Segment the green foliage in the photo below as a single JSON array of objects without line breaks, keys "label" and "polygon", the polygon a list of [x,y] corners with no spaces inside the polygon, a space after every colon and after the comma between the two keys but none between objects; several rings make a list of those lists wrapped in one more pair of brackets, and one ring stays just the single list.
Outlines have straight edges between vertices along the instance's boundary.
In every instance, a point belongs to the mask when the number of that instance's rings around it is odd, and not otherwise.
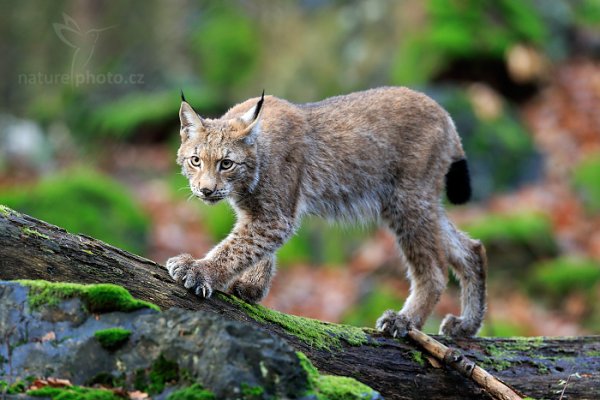
[{"label": "green foliage", "polygon": [[314,218],[305,218],[298,232],[285,244],[277,251],[277,262],[283,266],[301,262],[319,265],[342,265],[348,262],[353,252],[360,244],[373,230],[372,226],[345,226],[337,224],[334,225],[322,220]]},{"label": "green foliage", "polygon": [[89,312],[98,313],[103,313],[116,311],[129,312],[144,308],[149,308],[160,311],[158,307],[151,303],[133,298],[127,290],[119,286],[111,284],[105,284],[85,285],[69,283],[55,283],[39,280],[20,280],[19,283],[29,288],[28,301],[30,307],[35,310],[43,306],[55,306],[62,300],[76,297],[81,299]]},{"label": "green foliage", "polygon": [[469,163],[473,172],[474,192],[475,198],[484,198],[491,195],[497,191],[512,189],[535,176],[535,170],[538,157],[531,135],[521,121],[515,110],[507,104],[504,104],[501,113],[493,119],[482,119],[475,114],[472,101],[464,90],[452,87],[438,88],[428,93],[434,98],[452,115],[462,139],[463,146],[468,156]]},{"label": "green foliage", "polygon": [[506,337],[521,336],[527,334],[526,329],[522,325],[513,323],[509,321],[499,320],[491,320],[488,318],[478,336],[487,337]]},{"label": "green foliage", "polygon": [[47,386],[42,388],[28,391],[27,396],[50,398],[53,400],[118,400],[122,398],[109,390],[90,388],[75,386],[58,388]]},{"label": "green foliage", "polygon": [[148,219],[128,193],[127,189],[120,184],[104,176],[89,170],[73,170],[44,180],[30,188],[17,188],[5,191],[0,194],[0,203],[24,213],[57,225],[75,233],[84,233],[102,240],[120,248],[136,253],[143,253],[146,247],[146,239],[148,228]]},{"label": "green foliage", "polygon": [[307,395],[313,394],[319,400],[340,400],[367,399],[372,398],[374,391],[369,387],[352,378],[329,375],[321,375],[303,352],[296,352],[301,365],[307,373],[310,388]]},{"label": "green foliage", "polygon": [[168,395],[167,400],[214,400],[216,399],[215,395],[211,391],[204,389],[202,385],[197,383],[176,391]]},{"label": "green foliage", "polygon": [[590,260],[576,258],[562,257],[552,260],[541,262],[533,267],[533,275],[528,283],[531,290],[540,293],[544,294],[558,302],[562,300],[564,296],[574,292],[582,292],[590,295],[600,281],[600,263]]},{"label": "green foliage", "polygon": [[586,206],[592,213],[600,210],[600,153],[589,157],[580,163],[573,171],[573,180]]},{"label": "green foliage", "polygon": [[595,28],[597,32],[600,22],[600,3],[596,0],[581,0],[575,3],[574,9],[575,21],[581,24],[589,26],[591,28]]},{"label": "green foliage", "polygon": [[[126,95],[114,101],[108,102],[93,109],[90,114],[89,119],[85,121],[87,129],[83,130],[93,136],[112,137],[118,139],[125,139],[130,137],[141,127],[154,125],[162,126],[172,121],[173,135],[179,137],[176,131],[178,114],[180,103],[179,88],[164,92],[134,92]],[[192,104],[195,109],[204,113],[214,110],[217,106],[217,100],[215,94],[206,89],[185,86],[186,99]]]},{"label": "green foliage", "polygon": [[196,31],[192,36],[192,50],[197,56],[204,79],[210,84],[222,89],[230,88],[242,84],[248,80],[255,68],[260,55],[260,50],[259,46],[261,42],[256,26],[249,17],[241,12],[238,7],[229,7],[227,3],[213,2],[214,6],[199,23]]},{"label": "green foliage", "polygon": [[323,322],[318,320],[290,315],[278,312],[259,305],[251,305],[233,296],[218,293],[218,295],[224,300],[233,304],[245,311],[248,316],[260,322],[267,322],[274,323],[280,326],[288,333],[299,338],[306,343],[314,347],[321,349],[340,349],[342,340],[351,345],[358,346],[368,342],[368,338],[364,331],[360,328],[347,325],[342,325]]},{"label": "green foliage", "polygon": [[113,351],[123,346],[128,340],[131,334],[131,331],[123,328],[116,327],[97,331],[95,332],[94,336],[104,349],[111,351]]},{"label": "green foliage", "polygon": [[395,58],[392,69],[393,81],[397,84],[407,84],[424,83],[452,59],[484,57],[502,60],[507,49],[514,44],[522,42],[542,45],[548,36],[547,28],[539,13],[531,3],[514,0],[462,0],[450,2],[446,0],[428,0],[427,6],[428,23],[421,29],[413,32],[404,40]]},{"label": "green foliage", "polygon": [[349,310],[343,318],[344,323],[356,326],[374,326],[376,321],[384,310],[391,309],[401,309],[404,299],[388,286],[382,285],[378,285],[364,298],[357,302],[355,306]]},{"label": "green foliage", "polygon": [[114,101],[109,102],[93,109],[89,118],[88,125],[88,129],[82,132],[97,136],[111,136],[117,138],[127,138],[139,127],[144,124],[150,124],[177,119],[179,104],[178,94],[174,89],[172,92],[154,93],[140,93],[136,92],[128,94]]},{"label": "green foliage", "polygon": [[483,217],[482,218],[462,227],[466,231],[473,237],[480,240],[487,245],[493,243],[501,243],[503,247],[508,247],[511,243],[520,244],[525,244],[541,251],[547,251],[555,249],[556,245],[553,234],[552,227],[548,218],[541,214],[534,212],[522,212],[513,214],[490,214]]}]

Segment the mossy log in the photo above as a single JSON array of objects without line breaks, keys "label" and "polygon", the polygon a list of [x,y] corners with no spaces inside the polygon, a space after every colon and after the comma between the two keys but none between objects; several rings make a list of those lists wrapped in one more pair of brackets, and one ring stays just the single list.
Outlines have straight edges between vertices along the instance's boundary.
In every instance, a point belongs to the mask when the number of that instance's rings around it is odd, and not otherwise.
[{"label": "mossy log", "polygon": [[[473,382],[454,371],[439,365],[410,340],[386,338],[373,330],[324,323],[275,312],[260,306],[251,306],[233,297],[220,293],[207,300],[202,300],[173,282],[164,268],[155,262],[129,253],[84,235],[73,235],[60,228],[0,206],[0,280],[39,279],[57,282],[98,283],[111,283],[123,286],[139,299],[151,302],[164,309],[173,307],[214,312],[225,317],[254,324],[286,340],[296,349],[303,352],[324,373],[353,377],[379,391],[387,399],[489,399],[488,395]],[[440,342],[460,350],[468,357],[518,391],[533,398],[558,399],[564,389],[563,399],[600,399],[600,336],[562,338],[482,338],[453,340],[443,337],[436,337]]]}]

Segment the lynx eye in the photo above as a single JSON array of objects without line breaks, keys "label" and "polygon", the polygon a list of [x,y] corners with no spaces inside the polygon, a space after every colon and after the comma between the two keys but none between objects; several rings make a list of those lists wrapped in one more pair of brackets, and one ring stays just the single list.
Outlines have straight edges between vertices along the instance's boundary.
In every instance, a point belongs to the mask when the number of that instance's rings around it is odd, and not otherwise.
[{"label": "lynx eye", "polygon": [[192,156],[190,159],[190,161],[191,165],[195,167],[199,167],[201,164],[201,159],[197,156]]},{"label": "lynx eye", "polygon": [[220,163],[220,169],[222,170],[226,170],[230,169],[233,165],[234,164],[232,160],[228,159],[223,159]]}]

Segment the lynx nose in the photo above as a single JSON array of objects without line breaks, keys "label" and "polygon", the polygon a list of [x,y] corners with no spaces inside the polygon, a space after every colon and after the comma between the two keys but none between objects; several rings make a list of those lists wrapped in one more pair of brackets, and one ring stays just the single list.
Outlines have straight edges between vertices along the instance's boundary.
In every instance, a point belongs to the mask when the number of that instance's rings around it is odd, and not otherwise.
[{"label": "lynx nose", "polygon": [[206,188],[201,188],[200,191],[203,197],[207,197],[211,195],[214,191],[210,189]]}]

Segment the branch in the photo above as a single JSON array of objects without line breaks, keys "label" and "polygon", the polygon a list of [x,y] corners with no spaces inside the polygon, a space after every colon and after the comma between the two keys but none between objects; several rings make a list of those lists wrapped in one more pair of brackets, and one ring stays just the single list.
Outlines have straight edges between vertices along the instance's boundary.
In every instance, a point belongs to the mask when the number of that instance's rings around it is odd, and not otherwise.
[{"label": "branch", "polygon": [[[286,340],[294,348],[305,353],[322,372],[353,377],[381,392],[386,399],[487,399],[491,398],[479,386],[456,371],[444,367],[436,360],[421,352],[409,339],[401,340],[387,338],[372,330],[325,323],[279,313],[260,306],[252,306],[225,294],[217,293],[210,299],[203,301],[173,282],[164,268],[157,263],[129,253],[84,235],[73,235],[57,227],[0,206],[0,280],[26,279],[86,283],[112,283],[125,287],[137,298],[155,303],[163,309],[174,307],[213,312],[230,319],[246,322],[260,327]],[[497,338],[451,339],[443,337],[435,337],[443,344],[455,348],[512,387],[535,398],[557,398],[565,388],[564,398],[575,399],[597,398],[600,391],[600,336],[564,338]]]}]

